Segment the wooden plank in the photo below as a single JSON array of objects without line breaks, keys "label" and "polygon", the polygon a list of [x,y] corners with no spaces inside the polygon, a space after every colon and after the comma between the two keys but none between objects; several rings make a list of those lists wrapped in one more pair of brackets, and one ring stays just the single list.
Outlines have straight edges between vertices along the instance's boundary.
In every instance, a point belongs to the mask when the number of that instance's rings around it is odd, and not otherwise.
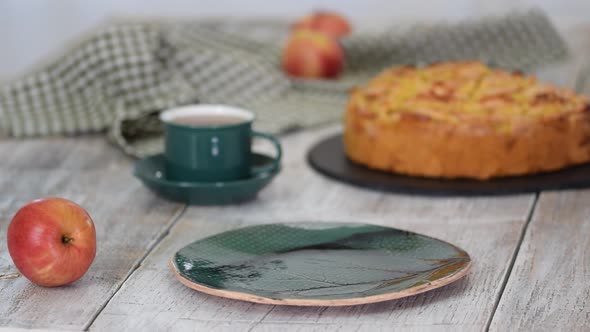
[{"label": "wooden plank", "polygon": [[0,327],[0,332],[54,332],[59,330],[51,329],[34,329],[14,328],[10,328]]},{"label": "wooden plank", "polygon": [[[590,330],[590,315],[587,308],[590,304],[590,287],[587,280],[590,275],[590,229],[587,221],[590,215],[587,205],[590,194],[589,190],[548,192],[542,193],[522,244],[504,292],[490,326],[490,330],[496,331],[515,330]],[[590,61],[586,58],[590,51],[590,39],[586,38],[590,32],[590,25],[570,27],[566,33],[573,53],[573,67],[578,69],[570,73],[569,86],[573,86],[581,93],[590,96]]]},{"label": "wooden plank", "polygon": [[[235,330],[332,330],[345,326],[347,330],[365,329],[390,331],[400,327],[416,330],[459,329],[468,330],[483,329],[492,311],[523,226],[533,202],[534,195],[494,197],[467,197],[439,198],[389,194],[357,188],[327,179],[311,170],[305,162],[305,154],[309,147],[320,138],[339,130],[338,126],[284,137],[285,162],[283,170],[274,182],[254,201],[236,206],[214,207],[190,207],[170,233],[115,295],[91,327],[95,330],[152,329],[160,330],[177,328]],[[306,220],[337,221],[360,221],[402,228],[441,238],[461,246],[473,256],[474,268],[467,278],[438,290],[400,300],[360,306],[335,308],[317,307],[300,308],[263,305],[218,298],[193,291],[176,281],[168,266],[168,261],[175,251],[194,240],[237,227],[259,223]]]},{"label": "wooden plank", "polygon": [[504,330],[508,326],[525,330],[547,330],[551,329],[570,330],[587,330],[590,326],[590,317],[587,309],[590,304],[590,288],[588,284],[590,265],[590,229],[587,222],[590,215],[587,203],[590,196],[590,190],[543,193],[521,250],[497,313],[492,323],[492,330]]},{"label": "wooden plank", "polygon": [[[79,330],[86,327],[139,262],[168,229],[176,215],[182,210],[182,206],[163,201],[147,191],[131,174],[131,161],[100,137],[87,138],[34,140],[21,141],[7,140],[0,142],[0,154],[4,156],[0,162],[0,187],[4,189],[0,200],[0,271],[5,277],[0,277],[0,326],[31,328],[69,329]],[[31,283],[22,276],[14,277],[16,272],[5,246],[6,229],[16,210],[31,199],[48,196],[59,196],[73,200],[86,208],[94,220],[97,232],[97,256],[88,273],[79,281],[68,287],[52,288],[42,288]]]},{"label": "wooden plank", "polygon": [[491,325],[491,331],[521,330],[526,331],[547,331],[552,330],[581,331],[590,329],[590,285],[588,281],[590,276],[590,209],[587,205],[590,200],[590,190],[562,192],[546,192],[541,195],[535,213],[523,242],[505,291]]}]

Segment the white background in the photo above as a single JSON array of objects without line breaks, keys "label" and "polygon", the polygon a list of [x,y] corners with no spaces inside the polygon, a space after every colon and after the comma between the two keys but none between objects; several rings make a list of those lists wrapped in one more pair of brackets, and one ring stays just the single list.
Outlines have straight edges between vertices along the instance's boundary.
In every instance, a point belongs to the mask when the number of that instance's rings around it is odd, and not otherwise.
[{"label": "white background", "polygon": [[213,16],[244,17],[263,17],[267,16],[291,18],[301,16],[315,9],[333,9],[345,14],[358,26],[369,22],[384,22],[400,20],[455,20],[483,15],[501,13],[516,9],[535,7],[542,8],[559,24],[570,24],[575,25],[585,21],[590,22],[590,0],[405,0],[401,1],[375,0],[297,0],[293,1],[253,0],[245,1],[233,0],[72,0],[0,0],[0,82],[17,77],[48,56],[58,54],[64,44],[112,17],[128,16],[151,17],[180,17],[184,18]]}]

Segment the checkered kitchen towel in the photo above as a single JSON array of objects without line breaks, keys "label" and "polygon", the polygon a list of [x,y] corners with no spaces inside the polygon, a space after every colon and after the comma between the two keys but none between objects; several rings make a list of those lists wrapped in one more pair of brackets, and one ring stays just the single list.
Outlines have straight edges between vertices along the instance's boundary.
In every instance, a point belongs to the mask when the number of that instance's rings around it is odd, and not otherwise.
[{"label": "checkered kitchen towel", "polygon": [[565,57],[566,47],[547,18],[539,10],[455,24],[443,23],[434,25],[394,26],[379,33],[356,34],[343,40],[347,67],[342,78],[335,81],[319,81],[291,80],[280,71],[280,50],[289,29],[285,22],[236,22],[232,23],[213,21],[185,22],[152,22],[117,24],[105,28],[66,52],[51,64],[0,89],[0,127],[5,134],[20,137],[60,134],[73,134],[108,130],[110,138],[130,155],[138,157],[162,151],[161,126],[157,118],[158,112],[172,106],[191,103],[221,103],[242,106],[257,112],[256,128],[277,133],[339,120],[343,111],[348,88],[362,82],[387,66],[403,63],[423,63],[454,59],[480,59],[501,67],[525,70]]}]

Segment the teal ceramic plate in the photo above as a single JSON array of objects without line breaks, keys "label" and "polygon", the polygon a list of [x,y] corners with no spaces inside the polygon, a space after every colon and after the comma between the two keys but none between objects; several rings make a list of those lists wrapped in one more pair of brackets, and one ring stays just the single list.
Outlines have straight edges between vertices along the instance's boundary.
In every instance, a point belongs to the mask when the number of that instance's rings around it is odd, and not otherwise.
[{"label": "teal ceramic plate", "polygon": [[[257,193],[270,183],[273,178],[280,170],[261,174],[257,176],[247,179],[235,181],[219,182],[179,182],[167,180],[165,174],[165,160],[162,154],[152,156],[142,159],[135,163],[134,175],[138,178],[149,188],[164,198],[175,201],[191,204],[205,205],[234,203],[249,200],[255,197]],[[273,158],[262,154],[252,153],[253,167],[259,167],[271,164],[273,162]]]},{"label": "teal ceramic plate", "polygon": [[466,274],[472,264],[469,255],[461,249],[453,245],[427,236],[386,227],[364,224],[307,222],[302,223],[258,225],[230,231],[197,241],[179,250],[171,260],[171,266],[178,279],[186,286],[212,295],[260,303],[282,305],[327,306],[354,305],[384,301],[412,295],[437,288],[457,280]]}]

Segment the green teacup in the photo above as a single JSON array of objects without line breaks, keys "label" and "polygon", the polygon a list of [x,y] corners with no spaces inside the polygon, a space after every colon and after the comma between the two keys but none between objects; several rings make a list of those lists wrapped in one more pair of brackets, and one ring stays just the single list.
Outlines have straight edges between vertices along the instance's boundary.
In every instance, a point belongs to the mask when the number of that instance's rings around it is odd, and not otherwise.
[{"label": "green teacup", "polygon": [[[271,172],[279,168],[282,152],[280,144],[276,138],[271,135],[251,130],[255,116],[252,112],[231,106],[200,104],[180,107],[168,110],[160,114],[160,118],[165,127],[165,168],[166,176],[169,180],[193,182],[206,182],[229,181],[249,178],[265,172]],[[269,140],[276,148],[276,156],[272,164],[261,168],[253,168],[251,147],[252,137],[259,137]]]}]

